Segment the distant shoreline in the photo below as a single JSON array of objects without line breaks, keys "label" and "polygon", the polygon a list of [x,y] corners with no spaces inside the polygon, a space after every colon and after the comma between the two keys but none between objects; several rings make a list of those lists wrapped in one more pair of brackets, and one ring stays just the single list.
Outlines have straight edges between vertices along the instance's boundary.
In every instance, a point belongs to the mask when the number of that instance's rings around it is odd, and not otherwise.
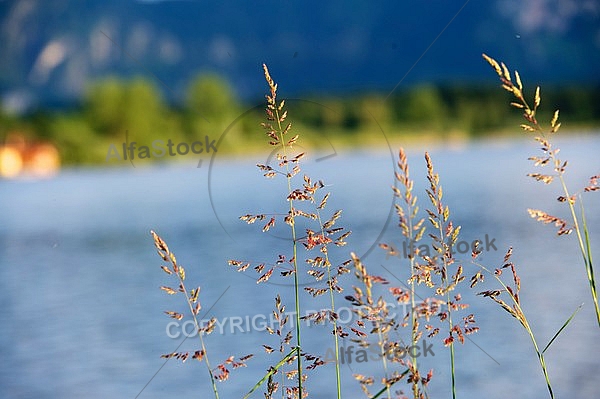
[{"label": "distant shoreline", "polygon": [[[493,134],[488,134],[474,137],[463,134],[450,134],[442,139],[434,134],[402,136],[404,137],[393,136],[389,138],[389,146],[394,155],[401,146],[408,151],[431,150],[442,148],[461,148],[472,144],[495,145],[519,141],[532,142],[533,134],[516,132],[511,129],[504,129]],[[215,153],[190,156],[172,157],[172,162],[166,161],[169,157],[158,160],[148,161],[134,160],[135,166],[146,167],[161,165],[170,166],[202,162],[207,163],[214,157],[226,157],[230,159],[245,159],[262,156],[270,151],[266,137],[263,143],[254,142],[251,146],[241,145],[244,151],[229,151],[221,148]],[[384,138],[377,140],[369,140],[352,142],[341,140],[337,141],[335,135],[329,138],[335,148],[323,145],[303,145],[302,135],[299,140],[298,151],[308,151],[313,153],[326,155],[330,153],[344,151],[381,151],[386,150],[387,144]],[[600,135],[600,127],[587,127],[582,127],[562,130],[556,134],[556,140],[567,140],[571,138],[576,138]],[[68,167],[98,167],[110,169],[122,166],[131,166],[129,160],[117,162],[99,163],[83,165],[72,164]]]}]

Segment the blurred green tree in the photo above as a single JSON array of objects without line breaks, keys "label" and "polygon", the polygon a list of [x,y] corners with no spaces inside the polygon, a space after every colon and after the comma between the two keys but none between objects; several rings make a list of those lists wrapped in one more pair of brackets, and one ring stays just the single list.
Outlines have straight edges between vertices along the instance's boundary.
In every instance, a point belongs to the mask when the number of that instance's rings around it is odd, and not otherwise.
[{"label": "blurred green tree", "polygon": [[404,103],[401,108],[397,110],[400,118],[408,122],[424,127],[440,131],[444,131],[448,115],[447,107],[437,87],[433,85],[425,84],[414,88],[408,92],[405,98]]},{"label": "blurred green tree", "polygon": [[364,127],[375,127],[380,126],[385,129],[389,124],[391,120],[391,111],[389,106],[384,97],[376,94],[366,94],[361,98],[359,111],[360,125]]},{"label": "blurred green tree", "polygon": [[[224,78],[212,73],[197,75],[188,86],[185,104],[184,128],[186,136],[192,139],[201,138],[207,135],[217,140],[225,129],[239,117],[242,112],[235,94],[229,83]],[[228,132],[226,139],[230,144],[238,137],[247,132],[249,124],[239,121]]]},{"label": "blurred green tree", "polygon": [[85,95],[84,112],[92,129],[101,136],[124,138],[127,131],[131,140],[150,144],[153,140],[160,139],[164,140],[180,138],[180,133],[177,124],[172,115],[165,105],[160,91],[151,81],[139,77],[132,80],[126,80],[110,77],[90,85]]},{"label": "blurred green tree", "polygon": [[63,164],[97,164],[105,160],[108,144],[108,139],[100,137],[92,128],[89,123],[82,115],[66,114],[56,115],[48,124],[47,130],[57,147]]}]

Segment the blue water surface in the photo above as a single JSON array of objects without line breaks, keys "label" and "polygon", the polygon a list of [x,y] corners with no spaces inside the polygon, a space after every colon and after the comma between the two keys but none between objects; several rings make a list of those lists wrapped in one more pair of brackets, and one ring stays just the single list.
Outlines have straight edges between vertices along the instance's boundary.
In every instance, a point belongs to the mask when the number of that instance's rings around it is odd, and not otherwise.
[{"label": "blue water surface", "polygon": [[[248,213],[287,213],[285,179],[265,180],[254,165],[262,159],[236,159],[218,156],[197,168],[197,161],[172,166],[132,167],[128,164],[112,169],[67,169],[51,180],[0,181],[0,361],[0,398],[115,398],[212,397],[204,364],[190,359],[184,364],[159,358],[164,353],[198,349],[198,337],[170,339],[165,331],[170,320],[163,310],[186,311],[181,295],[169,296],[158,288],[173,283],[161,270],[149,231],[156,230],[167,242],[187,272],[188,289],[200,285],[203,318],[217,317],[222,323],[206,340],[212,367],[232,355],[256,354],[246,368],[233,370],[229,381],[217,384],[223,398],[241,398],[281,355],[265,355],[261,345],[279,346],[278,338],[257,330],[256,320],[269,319],[278,292],[289,310],[293,309],[291,280],[274,276],[268,284],[257,285],[253,269],[241,274],[227,264],[228,258],[273,263],[279,254],[290,255],[289,227],[279,224],[269,233],[260,233],[262,225],[247,225],[237,218]],[[554,227],[532,221],[525,209],[534,208],[568,218],[567,206],[556,201],[560,185],[543,186],[525,175],[534,169],[527,158],[540,152],[530,141],[517,140],[498,143],[479,143],[451,148],[437,147],[431,151],[454,222],[462,226],[461,241],[488,240],[481,262],[497,268],[509,246],[515,247],[513,257],[522,279],[521,299],[542,348],[580,303],[584,307],[545,355],[557,398],[593,398],[600,390],[599,328],[596,324],[588,286],[575,235],[557,238]],[[376,245],[385,241],[402,249],[402,239],[393,210],[392,190],[395,153],[388,150],[344,151],[317,161],[319,155],[307,159],[302,170],[316,180],[322,179],[331,195],[324,216],[343,208],[338,225],[353,231],[347,245],[330,253],[337,264],[348,258],[351,251],[362,256],[370,271],[399,286],[407,280],[407,260],[387,257]],[[456,349],[458,394],[462,398],[544,398],[548,392],[529,338],[517,321],[487,298],[478,297],[465,284],[462,293],[481,330]],[[585,185],[589,177],[600,172],[600,140],[597,135],[559,141],[561,158],[568,159],[567,182],[574,191]],[[450,398],[449,354],[439,337],[430,340],[435,355],[420,359],[425,370],[435,369],[429,392],[432,398]],[[380,361],[359,362],[342,364],[344,398],[364,398],[352,374],[383,376]],[[310,397],[327,399],[335,396],[334,368],[330,363],[309,374]],[[596,259],[600,259],[600,193],[589,193],[583,196]],[[333,345],[329,327],[306,327],[302,349],[324,356]],[[421,150],[408,152],[421,208],[427,207],[425,168]],[[302,309],[317,309],[322,303],[302,293]],[[340,280],[348,295],[357,282],[351,274]],[[467,262],[470,254],[456,254],[464,261],[467,276],[477,269]],[[342,294],[337,301],[343,315],[348,310]],[[312,281],[303,272],[299,277],[302,285]],[[490,277],[482,287],[496,287]]]}]

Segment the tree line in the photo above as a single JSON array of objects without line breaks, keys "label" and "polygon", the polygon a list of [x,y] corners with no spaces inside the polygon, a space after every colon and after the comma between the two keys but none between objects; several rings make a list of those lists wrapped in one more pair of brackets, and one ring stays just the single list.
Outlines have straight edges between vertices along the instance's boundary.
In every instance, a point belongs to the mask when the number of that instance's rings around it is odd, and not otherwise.
[{"label": "tree line", "polygon": [[[156,140],[179,142],[191,142],[208,137],[218,139],[223,136],[221,152],[240,152],[264,141],[259,124],[263,112],[258,99],[254,104],[241,102],[228,82],[219,75],[203,74],[192,80],[181,103],[173,104],[167,102],[158,86],[150,79],[139,77],[129,79],[109,77],[91,83],[78,106],[57,110],[39,109],[22,116],[10,115],[0,110],[0,139],[4,139],[12,132],[19,132],[32,141],[39,140],[49,141],[58,147],[63,164],[97,164],[106,161],[107,149],[112,145],[119,145],[127,140],[150,144]],[[434,137],[445,138],[454,131],[468,137],[489,136],[512,127],[520,117],[519,111],[506,106],[509,94],[492,85],[457,84],[453,85],[423,84],[404,89],[386,99],[386,93],[367,92],[341,96],[309,96],[304,99],[290,100],[288,106],[292,121],[302,127],[309,142],[318,145],[323,132],[336,138],[358,143],[374,131],[383,129],[388,137],[415,136],[424,133]],[[549,119],[555,108],[561,109],[561,119],[571,126],[600,127],[600,85],[544,87],[542,95],[543,101],[539,116],[540,120]]]}]

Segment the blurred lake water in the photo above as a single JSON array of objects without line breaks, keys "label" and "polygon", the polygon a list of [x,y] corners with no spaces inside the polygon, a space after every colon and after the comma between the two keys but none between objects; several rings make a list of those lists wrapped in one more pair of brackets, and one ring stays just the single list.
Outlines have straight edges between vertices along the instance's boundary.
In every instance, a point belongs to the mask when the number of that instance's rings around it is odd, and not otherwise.
[{"label": "blurred lake water", "polygon": [[[273,277],[270,284],[256,285],[254,272],[238,273],[226,263],[229,258],[273,262],[279,253],[290,254],[285,225],[263,235],[258,225],[248,226],[237,218],[246,213],[284,212],[286,183],[283,179],[265,180],[254,165],[263,159],[235,159],[217,156],[197,169],[197,161],[168,167],[134,168],[127,164],[118,169],[70,169],[47,181],[0,181],[0,376],[0,398],[116,398],[211,397],[205,366],[194,360],[165,362],[158,356],[175,350],[184,338],[170,339],[165,329],[171,320],[162,311],[185,311],[183,297],[166,295],[158,286],[172,284],[161,268],[149,231],[157,230],[186,269],[189,288],[200,284],[204,317],[230,318],[271,314],[275,295],[280,292],[289,309],[293,309],[291,280]],[[548,368],[558,398],[593,398],[600,392],[599,328],[596,324],[588,284],[574,235],[557,238],[554,227],[541,225],[528,217],[526,208],[535,208],[568,218],[567,207],[557,202],[559,185],[546,186],[525,176],[535,170],[527,157],[540,154],[534,142],[479,143],[430,151],[455,223],[462,226],[461,240],[494,239],[482,256],[482,263],[497,268],[508,246],[514,246],[514,259],[522,279],[522,301],[542,348],[577,306],[584,302],[583,308],[547,353]],[[314,179],[323,179],[332,195],[326,210],[344,209],[338,224],[353,231],[347,246],[331,253],[338,263],[348,258],[350,250],[362,256],[370,271],[399,286],[407,277],[407,264],[404,258],[388,258],[376,245],[383,241],[402,247],[402,240],[392,208],[393,158],[389,150],[369,151],[340,151],[333,157],[309,158],[302,169]],[[487,298],[478,297],[465,286],[462,294],[482,329],[457,350],[457,381],[459,398],[547,398],[546,386],[528,337],[516,321]],[[240,398],[279,359],[277,354],[265,355],[260,344],[278,347],[278,340],[264,332],[226,327],[206,339],[213,367],[230,355],[256,354],[247,367],[233,371],[229,381],[219,384],[222,398]],[[586,185],[590,176],[600,173],[600,136],[574,136],[559,142],[561,158],[570,160],[566,178],[572,191]],[[422,359],[425,370],[435,369],[429,397],[449,398],[449,352],[441,345],[442,336],[431,340],[435,355]],[[382,375],[379,362],[343,364],[344,398],[364,398],[351,374]],[[313,398],[335,397],[334,366],[326,365],[309,374],[308,386]],[[583,195],[596,258],[600,260],[600,193]],[[324,355],[332,343],[329,327],[317,326],[306,329],[304,350]],[[410,151],[409,159],[422,210],[427,206],[425,168],[421,151]],[[197,338],[188,338],[178,350],[197,350]],[[320,304],[307,295],[302,297],[303,309],[313,309]],[[341,280],[348,293],[356,282],[351,274]],[[477,269],[464,263],[467,276]],[[340,295],[337,306],[349,306]],[[490,277],[484,287],[495,287]],[[468,262],[468,254],[457,257]]]}]

